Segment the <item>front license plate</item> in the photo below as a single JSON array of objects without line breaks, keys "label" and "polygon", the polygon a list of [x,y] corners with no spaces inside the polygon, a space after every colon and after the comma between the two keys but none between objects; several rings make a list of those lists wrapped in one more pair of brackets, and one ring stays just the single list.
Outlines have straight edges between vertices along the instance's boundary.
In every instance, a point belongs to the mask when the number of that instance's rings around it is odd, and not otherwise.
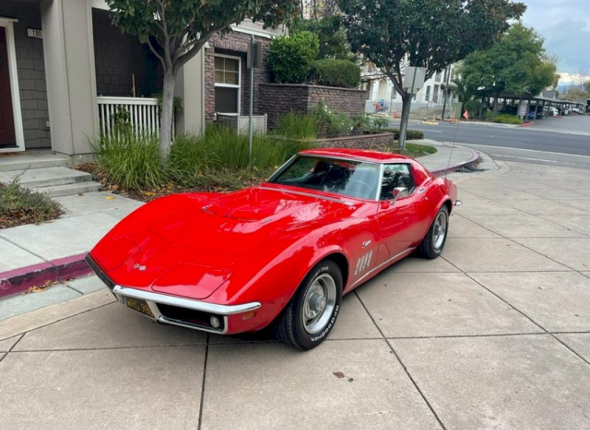
[{"label": "front license plate", "polygon": [[130,308],[141,313],[151,317],[152,318],[154,318],[154,315],[151,310],[149,306],[145,300],[133,299],[134,298],[125,297],[126,305]]}]

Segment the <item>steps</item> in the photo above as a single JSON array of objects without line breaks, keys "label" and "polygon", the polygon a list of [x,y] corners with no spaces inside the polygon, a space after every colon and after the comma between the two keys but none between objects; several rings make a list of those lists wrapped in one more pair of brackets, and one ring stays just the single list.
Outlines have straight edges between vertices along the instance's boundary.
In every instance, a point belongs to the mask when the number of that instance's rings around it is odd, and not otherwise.
[{"label": "steps", "polygon": [[17,175],[20,184],[25,187],[35,191],[47,194],[51,197],[57,197],[97,191],[101,189],[101,184],[92,181],[92,175],[88,173],[75,170],[64,167],[46,167],[42,168],[31,168],[24,170],[0,171],[0,183],[6,185],[12,181]]},{"label": "steps", "polygon": [[28,151],[24,153],[12,154],[0,154],[0,172],[16,171],[20,170],[45,168],[54,167],[67,167],[69,164],[69,159],[66,157],[54,154],[47,151]]}]

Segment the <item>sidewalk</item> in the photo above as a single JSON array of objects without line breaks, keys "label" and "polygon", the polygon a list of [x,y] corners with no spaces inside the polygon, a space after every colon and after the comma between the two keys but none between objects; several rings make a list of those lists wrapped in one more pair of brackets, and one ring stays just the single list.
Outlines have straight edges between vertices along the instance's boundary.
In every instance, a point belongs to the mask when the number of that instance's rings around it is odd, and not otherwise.
[{"label": "sidewalk", "polygon": [[[459,178],[459,196],[463,203],[451,215],[448,240],[441,257],[433,261],[410,256],[344,297],[338,320],[327,341],[312,351],[300,352],[263,336],[222,337],[175,327],[159,325],[115,302],[107,288],[0,322],[0,397],[2,401],[0,429],[143,429],[342,429],[465,430],[498,428],[523,430],[590,429],[590,199],[586,170],[517,163],[500,163],[500,169],[486,173],[449,175]],[[97,279],[93,276],[77,280],[76,288],[88,288]]]},{"label": "sidewalk", "polygon": [[[16,315],[76,297],[95,290],[91,288],[83,291],[67,280],[92,273],[84,260],[85,256],[100,239],[120,220],[143,203],[114,194],[101,192],[83,194],[56,198],[67,210],[66,216],[54,221],[38,225],[26,225],[8,229],[0,230],[0,320]],[[433,173],[440,175],[453,171],[464,164],[474,162],[478,157],[478,153],[470,148],[424,140],[413,142],[436,146],[439,152],[419,159]],[[61,283],[39,294],[16,295],[32,288],[41,286],[47,281],[57,281]],[[96,284],[96,288],[100,288],[100,284]]]}]

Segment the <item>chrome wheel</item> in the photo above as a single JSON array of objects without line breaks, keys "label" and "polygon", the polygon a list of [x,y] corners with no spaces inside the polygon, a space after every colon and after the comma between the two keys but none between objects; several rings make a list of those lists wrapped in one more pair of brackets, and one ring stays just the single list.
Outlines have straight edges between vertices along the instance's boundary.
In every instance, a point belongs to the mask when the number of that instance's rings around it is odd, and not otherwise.
[{"label": "chrome wheel", "polygon": [[433,234],[433,245],[436,250],[440,250],[444,243],[447,232],[448,222],[448,216],[446,212],[440,211],[434,223],[432,234]]},{"label": "chrome wheel", "polygon": [[303,304],[302,317],[302,324],[306,332],[310,334],[316,334],[322,331],[327,325],[333,313],[335,307],[337,295],[336,284],[333,278],[327,272],[314,279],[312,284],[306,293]]}]

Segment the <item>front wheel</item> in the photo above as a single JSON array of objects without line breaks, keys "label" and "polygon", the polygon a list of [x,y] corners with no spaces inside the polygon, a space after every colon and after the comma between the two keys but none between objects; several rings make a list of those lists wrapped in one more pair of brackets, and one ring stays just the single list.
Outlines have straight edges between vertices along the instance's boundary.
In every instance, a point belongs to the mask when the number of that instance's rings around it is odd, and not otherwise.
[{"label": "front wheel", "polygon": [[420,252],[425,258],[432,259],[436,258],[441,254],[446,242],[449,222],[449,212],[446,206],[444,204],[437,214],[427,234],[420,245]]},{"label": "front wheel", "polygon": [[315,347],[325,340],[335,324],[341,305],[343,286],[342,274],[337,264],[331,261],[323,261],[314,267],[305,278],[294,296],[286,307],[277,323],[277,336],[284,342],[302,350],[308,350]]}]

